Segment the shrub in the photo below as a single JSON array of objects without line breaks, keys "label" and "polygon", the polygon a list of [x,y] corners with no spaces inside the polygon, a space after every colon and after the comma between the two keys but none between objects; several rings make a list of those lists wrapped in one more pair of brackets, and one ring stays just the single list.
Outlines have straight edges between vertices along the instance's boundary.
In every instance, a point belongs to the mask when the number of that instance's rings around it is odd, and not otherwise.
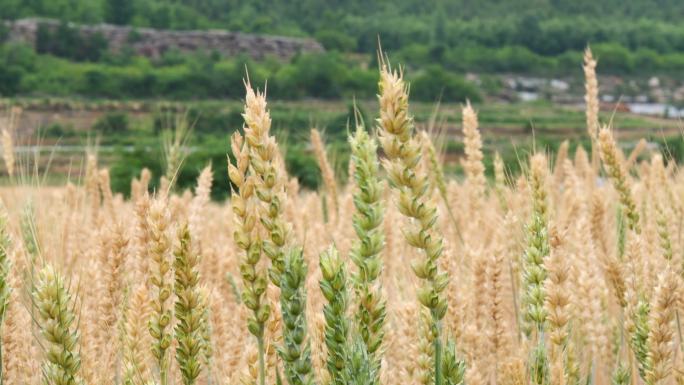
[{"label": "shrub", "polygon": [[101,59],[108,48],[108,42],[104,36],[99,32],[89,35],[82,35],[79,30],[64,22],[56,28],[50,25],[43,23],[39,24],[36,34],[36,51],[39,53],[49,54],[78,61],[97,61]]},{"label": "shrub", "polygon": [[104,134],[113,134],[124,133],[129,130],[129,119],[127,114],[122,112],[110,112],[101,117],[94,123],[93,128],[94,130]]},{"label": "shrub", "polygon": [[24,73],[19,67],[15,66],[11,66],[7,67],[3,66],[0,66],[0,95],[8,96],[12,96],[19,92],[20,88],[21,80]]},{"label": "shrub", "polygon": [[327,50],[333,51],[347,52],[356,50],[356,42],[354,39],[343,33],[335,30],[322,30],[317,33],[315,37],[323,46]]},{"label": "shrub", "polygon": [[421,74],[415,77],[411,83],[411,94],[414,99],[425,101],[434,101],[440,98],[444,101],[449,102],[463,102],[467,100],[474,102],[479,102],[481,97],[475,86],[469,83],[459,76],[449,72],[438,66],[430,66]]}]

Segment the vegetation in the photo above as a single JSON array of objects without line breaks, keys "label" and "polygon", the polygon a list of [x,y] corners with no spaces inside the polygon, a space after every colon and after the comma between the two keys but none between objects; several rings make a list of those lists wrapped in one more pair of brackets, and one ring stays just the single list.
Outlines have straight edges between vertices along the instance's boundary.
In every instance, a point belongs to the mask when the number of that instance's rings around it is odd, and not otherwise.
[{"label": "vegetation", "polygon": [[[51,188],[31,184],[31,162],[15,149],[10,135],[3,135],[4,160],[17,175],[13,185],[0,191],[7,214],[1,220],[2,378],[9,383],[114,384],[356,384],[412,383],[442,385],[502,383],[540,385],[569,383],[662,385],[684,382],[679,312],[683,242],[679,234],[681,172],[666,151],[639,158],[643,146],[624,154],[606,120],[590,107],[580,119],[586,123],[586,147],[561,144],[555,157],[537,148],[519,156],[522,172],[516,172],[483,147],[478,114],[469,102],[462,107],[463,182],[444,175],[434,138],[416,127],[404,77],[383,59],[380,73],[377,130],[370,134],[357,110],[354,134],[350,136],[352,180],[344,187],[328,161],[328,149],[317,129],[311,135],[326,188],[324,192],[300,189],[297,179],[288,173],[264,93],[246,83],[243,124],[223,146],[222,163],[229,169],[219,175],[233,195],[228,203],[209,203],[213,163],[203,167],[193,192],[179,192],[174,175],[185,155],[182,145],[166,146],[157,187],[150,186],[151,170],[144,170],[130,182],[130,199],[119,199],[112,190],[109,170],[99,166],[96,152],[86,154],[83,184]],[[597,80],[594,66],[585,64],[588,106],[595,105]],[[490,186],[485,176],[488,158],[495,158],[495,186]]]},{"label": "vegetation", "polygon": [[[51,17],[64,22],[57,29],[39,28],[36,57],[24,47],[3,47],[0,53],[0,92],[4,95],[31,94],[106,96],[116,98],[239,98],[243,71],[246,64],[256,82],[269,78],[269,96],[275,99],[373,97],[377,65],[375,55],[379,36],[383,47],[393,52],[392,58],[410,68],[414,100],[434,100],[440,95],[446,100],[478,100],[477,91],[461,77],[465,72],[486,73],[513,72],[548,76],[574,74],[585,47],[590,43],[605,72],[631,76],[658,74],[674,76],[684,70],[684,33],[677,24],[682,12],[675,0],[659,1],[656,6],[653,0],[591,2],[566,0],[540,3],[532,0],[501,1],[487,0],[474,5],[464,0],[425,2],[406,0],[396,2],[345,0],[333,3],[311,0],[279,1],[157,0],[0,0],[0,7],[8,19],[38,16]],[[319,39],[327,53],[297,56],[287,64],[271,60],[257,63],[241,58],[221,58],[211,53],[192,58],[170,51],[160,60],[153,61],[133,56],[127,48],[116,54],[107,51],[107,42],[99,35],[83,38],[66,22],[87,23],[107,22],[138,27],[185,29],[219,28],[254,33],[279,34]]]},{"label": "vegetation", "polygon": [[[6,67],[0,70],[0,91],[5,95],[44,95],[65,96],[76,95],[115,98],[148,98],[183,99],[240,98],[241,80],[246,67],[254,81],[269,79],[269,95],[277,99],[300,99],[305,98],[336,99],[353,97],[368,99],[374,95],[373,85],[377,80],[376,70],[362,68],[355,61],[335,52],[324,54],[303,54],[286,63],[274,60],[258,62],[242,57],[226,59],[213,55],[183,55],[170,51],[158,62],[140,57],[106,56],[102,50],[89,47],[94,44],[103,44],[94,39],[83,42],[70,38],[54,41],[47,37],[39,39],[38,52],[52,55],[36,54],[26,46],[6,45],[0,48],[0,62]],[[434,69],[418,77],[417,100],[431,101],[440,93],[447,101],[480,100],[479,92],[460,76]],[[82,62],[94,57],[104,57],[99,61]],[[431,79],[431,75],[437,75],[439,82]],[[74,62],[65,59],[79,60]]]},{"label": "vegetation", "polygon": [[242,2],[235,0],[181,0],[172,2],[164,0],[36,0],[28,2],[17,0],[2,0],[0,4],[7,18],[42,16],[84,23],[107,22],[176,29],[217,27],[248,32],[320,37],[332,49],[373,53],[380,33],[386,47],[395,50],[417,44],[431,44],[433,48],[463,46],[501,47],[519,45],[541,55],[554,55],[573,50],[582,50],[587,43],[614,42],[630,50],[649,49],[661,53],[681,50],[684,34],[676,23],[684,14],[676,0],[667,0],[656,3],[651,0],[636,0],[628,4],[614,0],[600,2],[563,0],[543,3],[532,0],[519,0],[508,2],[489,0],[473,3],[465,0],[424,2],[416,0],[401,0],[397,2],[342,0],[332,4],[316,0],[273,1],[261,0]]}]

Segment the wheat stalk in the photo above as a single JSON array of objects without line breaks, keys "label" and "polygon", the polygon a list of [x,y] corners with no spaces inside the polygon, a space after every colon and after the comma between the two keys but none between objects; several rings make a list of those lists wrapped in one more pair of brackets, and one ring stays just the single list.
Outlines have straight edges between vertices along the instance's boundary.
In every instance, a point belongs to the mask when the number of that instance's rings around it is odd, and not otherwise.
[{"label": "wheat stalk", "polygon": [[[10,305],[10,300],[12,293],[9,274],[10,274],[11,264],[9,253],[11,242],[8,226],[8,220],[4,205],[2,205],[0,213],[0,336],[5,332],[4,326],[7,310]],[[3,367],[3,348],[2,341],[0,341],[0,385],[4,384]]]}]

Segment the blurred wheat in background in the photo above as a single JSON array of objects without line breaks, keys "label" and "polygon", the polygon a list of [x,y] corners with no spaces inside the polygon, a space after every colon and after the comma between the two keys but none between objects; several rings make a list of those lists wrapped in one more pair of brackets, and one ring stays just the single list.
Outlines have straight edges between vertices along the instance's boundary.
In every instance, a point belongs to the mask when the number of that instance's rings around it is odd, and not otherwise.
[{"label": "blurred wheat in background", "polygon": [[[588,48],[583,62],[586,79],[586,126],[592,148],[577,146],[573,157],[566,141],[554,158],[543,152],[519,154],[522,173],[514,176],[498,154],[484,151],[475,109],[468,103],[463,106],[464,180],[444,175],[439,132],[416,130],[410,108],[408,86],[400,69],[381,59],[377,119],[365,122],[359,113],[348,131],[351,154],[348,183],[340,183],[320,130],[311,129],[311,140],[324,182],[322,191],[303,190],[286,169],[282,148],[273,135],[266,94],[246,82],[243,129],[231,133],[228,175],[232,197],[222,204],[209,199],[213,180],[211,163],[200,173],[195,191],[180,191],[175,184],[189,130],[183,125],[165,139],[166,168],[158,190],[151,189],[149,169],[131,182],[131,199],[112,193],[109,170],[99,167],[96,149],[87,153],[83,183],[48,188],[14,149],[12,126],[22,113],[12,109],[2,128],[3,156],[12,184],[0,190],[0,301],[2,384],[123,384],[127,385],[212,384],[342,384],[661,385],[684,384],[684,341],[682,335],[684,244],[682,237],[684,175],[667,155],[653,152],[648,160],[637,160],[645,145],[637,146],[632,154],[622,153],[609,122],[599,121],[596,62]],[[485,177],[485,159],[493,159],[495,179]]]}]

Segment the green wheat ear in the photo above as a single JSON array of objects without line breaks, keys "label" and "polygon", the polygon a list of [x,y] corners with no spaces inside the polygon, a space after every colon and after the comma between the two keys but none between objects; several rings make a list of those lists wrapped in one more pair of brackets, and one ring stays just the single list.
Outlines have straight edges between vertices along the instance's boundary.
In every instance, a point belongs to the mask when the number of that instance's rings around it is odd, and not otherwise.
[{"label": "green wheat ear", "polygon": [[343,383],[348,384],[373,384],[375,380],[379,376],[368,354],[364,341],[358,337],[352,344],[348,356],[348,362],[343,372]]},{"label": "green wheat ear", "polygon": [[[357,268],[356,273],[353,277],[354,288],[358,305],[356,316],[357,328],[368,351],[368,355],[374,368],[374,372],[379,375],[381,364],[380,348],[384,337],[384,326],[386,315],[386,302],[382,295],[378,279],[383,267],[382,260],[380,254],[384,246],[384,234],[381,227],[383,221],[382,190],[382,185],[378,175],[377,144],[366,132],[363,127],[358,126],[355,135],[349,139],[352,150],[352,160],[355,166],[355,178],[357,187],[353,197],[356,210],[352,218],[353,224],[357,237],[354,241],[349,256]],[[380,383],[377,377],[373,383]]]},{"label": "green wheat ear", "polygon": [[[539,334],[543,332],[546,320],[546,311],[544,307],[545,297],[543,284],[547,274],[544,264],[550,253],[547,219],[547,208],[545,184],[546,170],[546,160],[541,154],[532,156],[531,165],[530,183],[532,192],[533,207],[531,221],[526,230],[526,246],[523,257],[523,271],[524,291],[522,301],[525,322],[525,331],[528,337],[540,338]],[[533,335],[532,325],[536,327],[537,335]]]},{"label": "green wheat ear", "polygon": [[306,280],[307,268],[301,249],[293,249],[284,257],[283,272],[279,280],[281,291],[280,299],[283,322],[283,343],[278,350],[284,365],[285,375],[290,385],[306,385],[313,384],[313,371],[310,346],[307,337],[305,280]]},{"label": "green wheat ear", "polygon": [[462,385],[465,380],[465,375],[466,365],[465,361],[457,358],[456,347],[454,341],[448,341],[445,347],[444,355],[442,359],[442,372],[444,379],[442,384],[449,385]]},{"label": "green wheat ear", "polygon": [[640,296],[637,303],[636,311],[632,314],[635,330],[630,339],[630,343],[634,352],[637,361],[637,365],[640,376],[644,379],[651,368],[649,356],[648,355],[648,337],[650,330],[648,322],[650,311],[650,305],[648,301]]},{"label": "green wheat ear", "polygon": [[42,370],[45,384],[74,385],[82,385],[83,381],[79,376],[81,361],[79,353],[79,334],[75,325],[76,317],[73,311],[72,298],[65,286],[63,278],[48,264],[38,274],[38,279],[32,294],[34,305],[37,311],[36,322],[44,339],[45,357]]},{"label": "green wheat ear", "polygon": [[631,374],[628,368],[621,364],[619,364],[616,368],[612,376],[611,381],[611,385],[627,385],[631,383]]},{"label": "green wheat ear", "polygon": [[327,369],[330,376],[330,385],[344,385],[344,370],[347,363],[347,346],[349,323],[346,318],[348,299],[345,267],[335,247],[333,246],[320,255],[320,267],[322,274],[320,285],[321,290],[327,302],[323,309],[325,321],[325,342],[327,350]]},{"label": "green wheat ear", "polygon": [[202,350],[203,346],[202,331],[204,318],[201,294],[198,286],[199,282],[199,275],[198,271],[199,257],[192,246],[192,242],[188,225],[184,224],[178,232],[179,244],[174,253],[175,258],[173,263],[175,278],[174,291],[176,296],[175,311],[177,322],[175,329],[175,338],[177,342],[176,358],[180,368],[183,385],[190,385],[194,384],[201,371]]}]

